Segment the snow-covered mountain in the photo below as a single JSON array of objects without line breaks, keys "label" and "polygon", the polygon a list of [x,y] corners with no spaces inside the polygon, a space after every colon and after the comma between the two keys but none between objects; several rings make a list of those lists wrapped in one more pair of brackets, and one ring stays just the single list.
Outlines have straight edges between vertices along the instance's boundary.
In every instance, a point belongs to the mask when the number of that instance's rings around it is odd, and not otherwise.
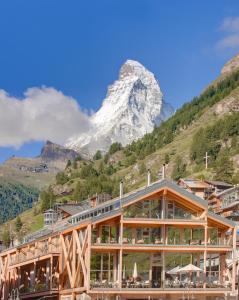
[{"label": "snow-covered mountain", "polygon": [[130,143],[135,140],[152,131],[155,126],[159,124],[173,113],[173,108],[168,104],[163,101],[163,95],[160,88],[159,83],[152,72],[148,71],[143,65],[136,61],[131,60],[127,60],[120,69],[119,79],[112,84],[108,89],[107,95],[101,107],[91,118],[91,130],[82,135],[71,137],[66,144],[66,147],[93,155],[98,150],[105,152],[113,142],[119,142],[125,145]]}]

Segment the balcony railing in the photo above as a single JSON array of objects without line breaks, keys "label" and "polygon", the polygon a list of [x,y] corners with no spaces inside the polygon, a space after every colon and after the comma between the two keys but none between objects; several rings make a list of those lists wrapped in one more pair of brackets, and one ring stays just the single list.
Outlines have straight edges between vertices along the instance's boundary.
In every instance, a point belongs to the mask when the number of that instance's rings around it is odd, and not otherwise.
[{"label": "balcony railing", "polygon": [[[187,239],[179,240],[175,238],[168,239],[168,240],[164,242],[163,238],[159,236],[153,236],[155,237],[139,238],[123,237],[122,241],[123,245],[133,245],[131,246],[140,245],[138,246],[142,245],[169,246],[194,246],[205,247],[205,240],[203,239]],[[222,238],[216,238],[218,239],[208,240],[207,245],[207,246],[214,247],[231,247],[232,245],[232,239],[230,238],[226,239]],[[102,238],[98,238],[93,240],[92,239],[92,244],[95,245],[101,245],[105,244],[110,245],[119,244],[121,243],[120,238],[106,238],[108,239]]]},{"label": "balcony railing", "polygon": [[60,248],[58,247],[54,247],[53,249],[48,247],[44,247],[42,248],[38,248],[31,251],[32,250],[24,250],[28,253],[25,254],[21,253],[17,254],[17,256],[13,258],[11,258],[10,265],[14,265],[23,262],[40,257],[46,255],[56,253],[60,254]]},{"label": "balcony railing", "polygon": [[228,290],[232,287],[230,281],[222,281],[216,280],[210,281],[206,281],[206,285],[203,280],[197,279],[191,279],[185,278],[184,280],[166,279],[163,283],[160,279],[158,280],[150,280],[146,279],[128,280],[123,279],[121,287],[120,288],[119,281],[108,281],[107,279],[101,280],[91,280],[91,288],[94,289],[120,289],[118,288],[125,289],[159,289],[163,290],[172,289],[206,289],[223,289]]}]

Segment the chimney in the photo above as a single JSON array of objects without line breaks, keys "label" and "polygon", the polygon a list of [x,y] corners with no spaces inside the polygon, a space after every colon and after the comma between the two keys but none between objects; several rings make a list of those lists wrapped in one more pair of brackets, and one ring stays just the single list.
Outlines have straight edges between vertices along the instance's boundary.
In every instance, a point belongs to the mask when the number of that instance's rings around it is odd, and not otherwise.
[{"label": "chimney", "polygon": [[165,164],[163,164],[162,173],[162,179],[165,179]]},{"label": "chimney", "polygon": [[123,180],[121,180],[120,183],[120,198],[122,198],[123,194]]},{"label": "chimney", "polygon": [[150,169],[148,169],[147,178],[147,185],[149,186],[151,183],[151,173]]}]

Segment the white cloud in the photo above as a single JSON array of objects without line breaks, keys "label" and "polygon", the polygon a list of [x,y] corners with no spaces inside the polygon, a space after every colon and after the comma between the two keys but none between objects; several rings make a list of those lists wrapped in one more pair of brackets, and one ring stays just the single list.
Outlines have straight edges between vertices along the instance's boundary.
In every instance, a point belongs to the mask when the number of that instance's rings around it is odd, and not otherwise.
[{"label": "white cloud", "polygon": [[224,36],[216,43],[216,48],[220,50],[239,49],[239,17],[227,17],[226,19],[225,17],[219,29],[222,32],[224,32]]},{"label": "white cloud", "polygon": [[18,147],[28,141],[39,141],[50,140],[57,143],[63,144],[70,136],[88,131],[90,126],[89,116],[81,110],[76,100],[72,98],[53,88],[41,87],[43,88],[31,88],[26,91],[24,95],[24,99],[19,99],[9,96],[4,90],[0,90],[0,146],[11,146]]},{"label": "white cloud", "polygon": [[223,38],[219,41],[217,43],[217,48],[222,49],[230,49],[228,48],[232,49],[239,48],[239,34],[232,34]]},{"label": "white cloud", "polygon": [[237,32],[238,34],[239,30],[239,17],[225,17],[223,21],[220,28],[221,31],[233,32]]}]

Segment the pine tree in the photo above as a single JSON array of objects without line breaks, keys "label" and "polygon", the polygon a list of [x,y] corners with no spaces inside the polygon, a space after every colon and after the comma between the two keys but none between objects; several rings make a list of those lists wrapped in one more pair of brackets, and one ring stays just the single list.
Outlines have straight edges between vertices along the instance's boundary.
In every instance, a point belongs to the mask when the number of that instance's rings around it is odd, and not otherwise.
[{"label": "pine tree", "polygon": [[172,173],[172,178],[175,180],[180,180],[178,179],[182,178],[186,176],[186,165],[182,160],[180,156],[179,155],[176,159],[174,167]]},{"label": "pine tree", "polygon": [[2,236],[3,243],[5,247],[9,247],[11,243],[11,239],[10,232],[8,228],[5,228],[3,233]]},{"label": "pine tree", "polygon": [[68,168],[72,165],[71,160],[68,160],[67,163],[66,168]]},{"label": "pine tree", "polygon": [[141,175],[145,173],[146,171],[146,167],[144,162],[141,162],[139,166],[139,174],[141,174]]},{"label": "pine tree", "polygon": [[170,159],[170,157],[168,153],[166,153],[164,159],[164,163],[167,164],[169,163]]},{"label": "pine tree", "polygon": [[21,216],[17,216],[15,223],[15,227],[17,232],[21,232],[20,231],[23,225],[22,221],[20,217]]},{"label": "pine tree", "polygon": [[232,182],[234,171],[233,163],[231,159],[229,157],[226,151],[225,151],[219,155],[215,163],[215,174],[214,179],[228,182]]},{"label": "pine tree", "polygon": [[97,150],[97,151],[93,157],[93,160],[98,160],[102,158],[102,155],[100,150]]}]

